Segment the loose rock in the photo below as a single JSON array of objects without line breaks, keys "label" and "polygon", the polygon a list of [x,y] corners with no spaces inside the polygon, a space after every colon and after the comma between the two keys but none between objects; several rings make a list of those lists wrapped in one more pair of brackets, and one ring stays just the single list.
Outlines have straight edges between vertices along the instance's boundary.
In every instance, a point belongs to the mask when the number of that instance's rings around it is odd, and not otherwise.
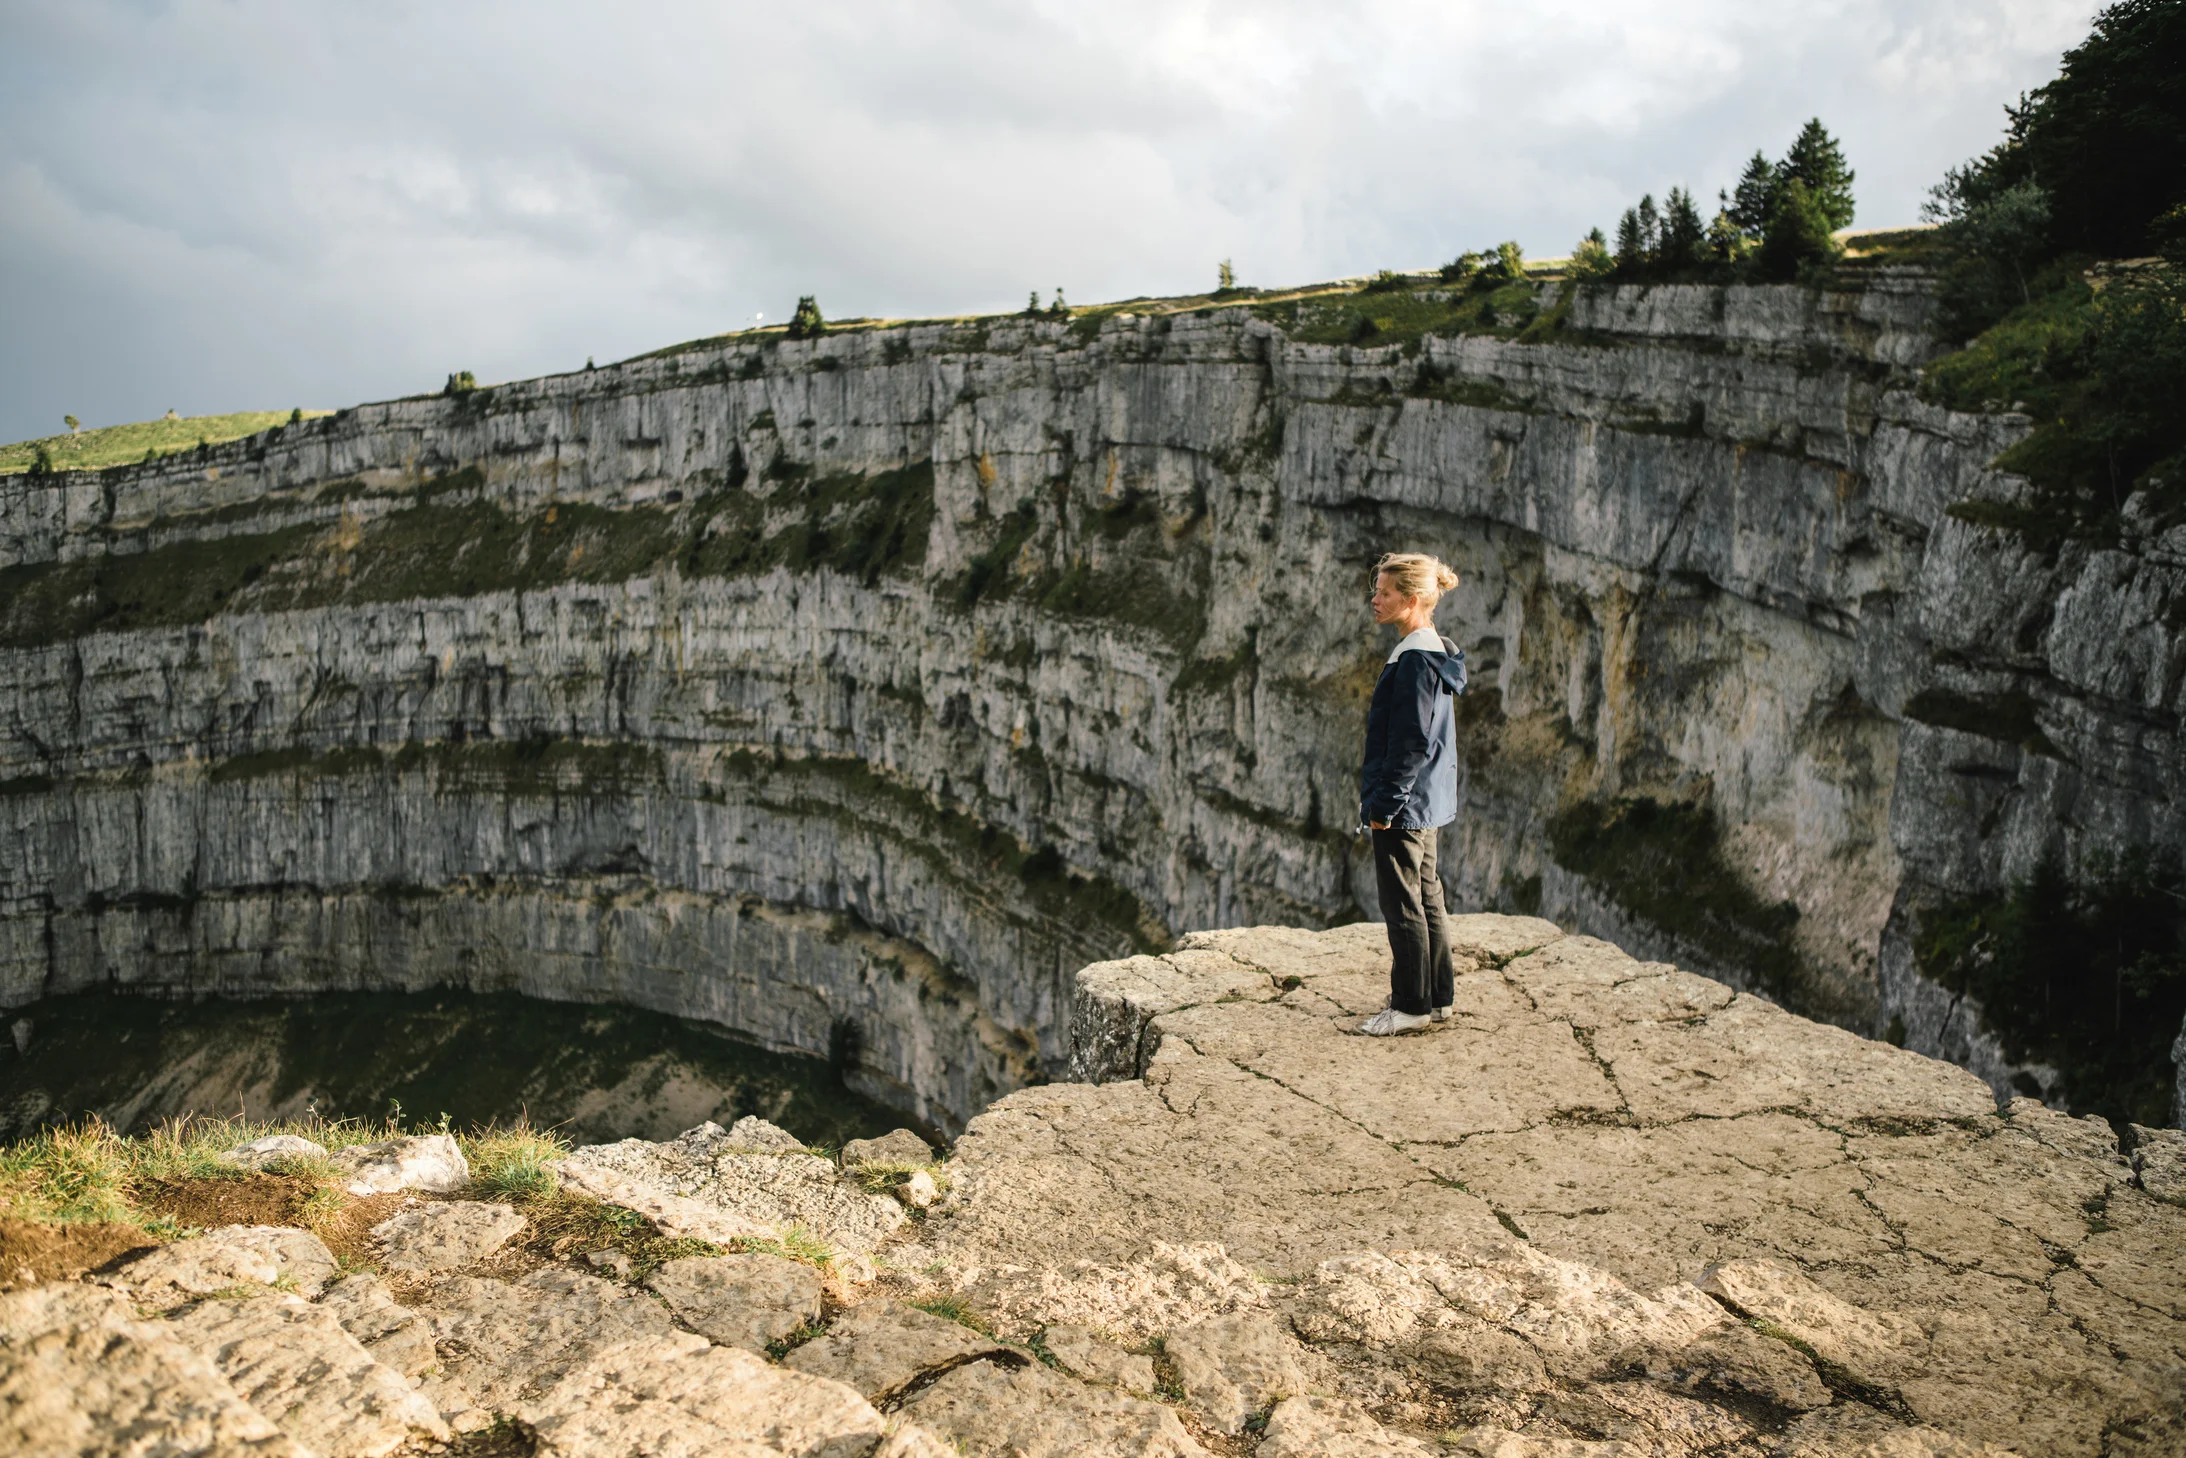
[{"label": "loose rock", "polygon": [[419,1376],[438,1364],[430,1324],[424,1317],[395,1301],[381,1278],[366,1272],[348,1276],[328,1288],[319,1304],[336,1315],[344,1330],[378,1361],[407,1377]]},{"label": "loose rock", "polygon": [[361,1196],[411,1189],[432,1193],[453,1193],[469,1185],[472,1173],[454,1137],[444,1134],[400,1137],[375,1143],[344,1147],[332,1157],[347,1177],[343,1186],[350,1194]]},{"label": "loose rock", "polygon": [[483,1409],[509,1411],[542,1379],[553,1381],[615,1343],[646,1337],[686,1337],[655,1299],[608,1281],[551,1267],[510,1282],[484,1278],[454,1277],[433,1290],[419,1308],[431,1322],[437,1348],[445,1355],[445,1376],[461,1386],[461,1392],[439,1400],[442,1411],[453,1411],[460,1396]]},{"label": "loose rock", "polygon": [[273,1163],[286,1160],[321,1160],[327,1158],[327,1150],[315,1142],[295,1135],[275,1134],[236,1146],[216,1156],[217,1162],[240,1168],[260,1170]]},{"label": "loose rock", "polygon": [[933,1163],[935,1156],[933,1150],[924,1140],[910,1130],[900,1128],[878,1138],[847,1141],[842,1148],[842,1163],[846,1169],[868,1164],[903,1166],[918,1166]]},{"label": "loose rock", "polygon": [[424,1204],[400,1212],[372,1228],[371,1234],[380,1251],[382,1264],[390,1270],[416,1272],[452,1269],[473,1265],[491,1255],[524,1228],[526,1219],[507,1204],[462,1201]]},{"label": "loose rock", "polygon": [[891,1192],[899,1201],[911,1208],[922,1209],[930,1207],[939,1197],[940,1191],[937,1183],[928,1171],[922,1169],[912,1171],[903,1182],[894,1186]]},{"label": "loose rock", "polygon": [[663,1265],[646,1278],[645,1285],[661,1296],[684,1325],[716,1342],[762,1353],[770,1343],[790,1336],[821,1315],[823,1280],[810,1266],[769,1254],[750,1254],[678,1259]]}]

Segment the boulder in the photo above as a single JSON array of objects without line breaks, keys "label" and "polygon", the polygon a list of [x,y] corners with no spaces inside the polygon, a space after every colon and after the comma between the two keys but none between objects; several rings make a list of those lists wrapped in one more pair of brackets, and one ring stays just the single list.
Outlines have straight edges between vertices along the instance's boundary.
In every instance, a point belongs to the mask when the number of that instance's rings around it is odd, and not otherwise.
[{"label": "boulder", "polygon": [[764,1353],[768,1344],[788,1337],[820,1317],[824,1288],[822,1278],[812,1267],[771,1254],[750,1254],[678,1259],[665,1263],[646,1278],[645,1285],[661,1297],[684,1325],[718,1343]]},{"label": "boulder", "polygon": [[466,1159],[453,1135],[436,1134],[400,1137],[374,1143],[348,1146],[335,1153],[332,1159],[345,1176],[344,1187],[349,1194],[361,1196],[415,1189],[433,1194],[459,1192],[470,1184],[471,1173]]},{"label": "boulder", "polygon": [[526,1219],[507,1204],[463,1201],[421,1204],[402,1211],[372,1227],[371,1236],[379,1250],[381,1264],[391,1271],[417,1272],[453,1269],[473,1265],[493,1254],[525,1227]]}]

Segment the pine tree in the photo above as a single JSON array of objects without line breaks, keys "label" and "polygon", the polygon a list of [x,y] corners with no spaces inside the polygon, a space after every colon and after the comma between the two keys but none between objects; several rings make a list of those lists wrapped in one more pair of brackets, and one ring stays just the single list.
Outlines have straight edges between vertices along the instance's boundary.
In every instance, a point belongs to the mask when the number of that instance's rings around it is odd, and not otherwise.
[{"label": "pine tree", "polygon": [[1848,227],[1854,218],[1853,171],[1847,166],[1839,146],[1816,117],[1804,126],[1778,172],[1782,179],[1795,178],[1803,183],[1832,230]]},{"label": "pine tree", "polygon": [[1748,238],[1758,238],[1765,229],[1779,182],[1777,170],[1762,152],[1757,151],[1747,165],[1724,209],[1731,222]]},{"label": "pine tree", "polygon": [[1683,269],[1702,261],[1701,251],[1705,236],[1704,227],[1690,194],[1681,187],[1673,187],[1667,197],[1659,251],[1661,265],[1668,269]]},{"label": "pine tree", "polygon": [[1218,270],[1219,287],[1217,292],[1226,292],[1235,288],[1235,274],[1231,260],[1225,259],[1220,262]]},{"label": "pine tree", "polygon": [[1659,210],[1651,194],[1644,194],[1638,206],[1637,218],[1644,261],[1651,265],[1659,260],[1661,245],[1661,227]]},{"label": "pine tree", "polygon": [[1619,221],[1614,259],[1614,269],[1621,276],[1635,276],[1644,271],[1647,263],[1647,247],[1637,209],[1627,209]]}]

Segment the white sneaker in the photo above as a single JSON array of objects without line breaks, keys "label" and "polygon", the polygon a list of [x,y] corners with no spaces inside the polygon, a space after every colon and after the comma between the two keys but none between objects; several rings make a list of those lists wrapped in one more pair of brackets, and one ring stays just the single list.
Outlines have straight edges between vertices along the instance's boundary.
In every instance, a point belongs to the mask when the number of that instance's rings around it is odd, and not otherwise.
[{"label": "white sneaker", "polygon": [[1369,1036],[1389,1036],[1412,1031],[1427,1026],[1431,1020],[1430,1015],[1414,1015],[1401,1012],[1392,1007],[1385,1009],[1360,1025],[1359,1032]]},{"label": "white sneaker", "polygon": [[1433,1008],[1430,1015],[1433,1021],[1438,1023],[1446,1021],[1452,1016],[1453,1006],[1447,1005]]}]

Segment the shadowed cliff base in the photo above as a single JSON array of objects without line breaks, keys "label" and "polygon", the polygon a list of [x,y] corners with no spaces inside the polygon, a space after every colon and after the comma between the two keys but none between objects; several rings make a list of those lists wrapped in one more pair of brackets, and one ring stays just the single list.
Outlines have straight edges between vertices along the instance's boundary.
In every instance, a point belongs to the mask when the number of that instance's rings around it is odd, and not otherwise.
[{"label": "shadowed cliff base", "polygon": [[326,1119],[379,1119],[396,1110],[411,1121],[429,1124],[444,1114],[460,1127],[529,1123],[581,1143],[627,1136],[664,1139],[696,1123],[759,1115],[818,1145],[876,1136],[903,1123],[905,1116],[843,1086],[838,1068],[823,1059],[772,1052],[738,1040],[717,1026],[634,1008],[438,989],[419,993],[326,993],[297,998],[181,1002],[123,994],[85,994],[48,1000],[13,1012],[14,1039],[0,1043],[0,1139],[20,1140],[34,1129],[97,1117],[127,1135],[185,1115],[272,1121],[314,1114]]}]

